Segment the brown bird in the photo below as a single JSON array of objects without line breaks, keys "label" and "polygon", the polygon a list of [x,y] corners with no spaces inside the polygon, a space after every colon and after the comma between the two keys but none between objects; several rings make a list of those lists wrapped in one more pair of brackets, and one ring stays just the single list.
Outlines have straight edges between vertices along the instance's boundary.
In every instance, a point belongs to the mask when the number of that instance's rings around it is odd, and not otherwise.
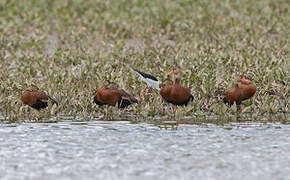
[{"label": "brown bird", "polygon": [[122,89],[119,88],[118,84],[112,82],[108,82],[108,83],[99,88],[95,91],[94,101],[96,104],[101,106],[106,105],[115,106],[117,102],[118,105],[118,108],[124,108],[134,103],[138,103],[138,100],[134,97],[126,92]]},{"label": "brown bird", "polygon": [[194,99],[193,95],[191,93],[189,88],[187,87],[185,87],[180,84],[181,78],[181,69],[178,65],[177,67],[173,67],[172,71],[167,74],[174,74],[175,76],[175,80],[173,84],[170,80],[166,80],[161,84],[160,85],[160,94],[165,101],[179,106],[185,105],[186,106],[187,105],[189,101],[193,101]]},{"label": "brown bird", "polygon": [[47,107],[48,106],[48,102],[49,100],[54,104],[58,105],[58,104],[55,100],[45,93],[41,91],[40,91],[38,87],[34,85],[32,85],[26,89],[22,94],[21,98],[20,98],[23,103],[30,106],[31,107],[37,110],[39,110]]},{"label": "brown bird", "polygon": [[244,78],[239,79],[235,85],[224,93],[225,97],[224,96],[223,101],[224,103],[229,105],[230,106],[234,104],[234,102],[238,105],[240,105],[242,101],[246,100],[250,98],[254,95],[256,91],[256,87],[254,83],[250,81],[243,77]]},{"label": "brown bird", "polygon": [[163,99],[167,102],[171,103],[170,94],[173,83],[170,79],[165,79],[162,84],[159,85],[160,89],[160,92],[159,92]]}]

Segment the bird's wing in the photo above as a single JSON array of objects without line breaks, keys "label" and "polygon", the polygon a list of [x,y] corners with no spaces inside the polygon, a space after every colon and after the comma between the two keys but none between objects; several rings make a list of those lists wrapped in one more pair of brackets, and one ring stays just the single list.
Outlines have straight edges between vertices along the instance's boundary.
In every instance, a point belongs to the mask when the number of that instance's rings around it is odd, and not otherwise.
[{"label": "bird's wing", "polygon": [[130,69],[135,73],[139,75],[139,78],[140,80],[145,82],[148,86],[153,87],[153,88],[158,90],[159,92],[160,90],[159,85],[160,83],[157,78],[150,74],[142,72],[136,69],[132,68]]},{"label": "bird's wing", "polygon": [[55,100],[51,97],[45,93],[41,91],[39,91],[36,93],[37,99],[38,99],[42,101],[44,101],[51,100],[52,104],[54,104],[58,105],[57,101]]},{"label": "bird's wing", "polygon": [[45,101],[49,100],[49,98],[46,94],[46,93],[43,92],[38,90],[39,91],[33,91],[36,93],[34,93],[37,99],[42,100],[40,101]]},{"label": "bird's wing", "polygon": [[133,103],[138,103],[138,100],[133,96],[125,91],[126,90],[120,89],[119,92],[121,96],[122,99],[127,99]]}]

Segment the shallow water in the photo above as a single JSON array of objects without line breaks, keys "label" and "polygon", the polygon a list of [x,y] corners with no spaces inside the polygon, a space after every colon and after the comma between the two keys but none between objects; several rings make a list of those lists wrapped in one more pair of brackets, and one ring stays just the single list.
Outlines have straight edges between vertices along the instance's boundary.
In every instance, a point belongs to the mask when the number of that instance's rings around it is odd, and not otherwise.
[{"label": "shallow water", "polygon": [[0,180],[33,179],[37,180],[72,179],[76,180],[87,179],[217,179],[290,179],[290,126],[279,124],[245,123],[228,124],[221,126],[210,124],[188,125],[179,125],[177,129],[162,125],[158,126],[149,124],[131,124],[127,122],[115,122],[94,121],[88,122],[30,123],[17,125],[9,124],[0,124]]}]

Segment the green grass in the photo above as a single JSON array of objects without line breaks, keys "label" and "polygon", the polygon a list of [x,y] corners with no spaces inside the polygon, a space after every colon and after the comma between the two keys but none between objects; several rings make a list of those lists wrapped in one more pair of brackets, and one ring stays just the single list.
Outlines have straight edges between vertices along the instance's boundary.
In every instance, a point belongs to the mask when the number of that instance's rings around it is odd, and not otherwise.
[{"label": "green grass", "polygon": [[161,97],[155,92],[151,101],[143,101],[123,111],[112,108],[106,114],[106,109],[98,107],[92,103],[93,91],[107,80],[115,81],[123,88],[136,96],[144,85],[129,70],[125,65],[130,65],[140,70],[150,73],[163,80],[173,64],[179,64],[184,71],[182,83],[190,87],[195,97],[195,101],[187,107],[179,108],[178,112],[180,116],[208,117],[211,115],[226,116],[236,113],[234,109],[229,109],[220,103],[222,97],[222,93],[234,83],[233,79],[234,75],[243,75],[254,82],[257,86],[257,92],[254,98],[246,103],[247,107],[243,112],[243,116],[254,119],[265,116],[270,116],[286,112],[282,119],[289,121],[289,98],[290,94],[289,77],[289,25],[290,17],[288,0],[259,0],[255,1],[249,0],[242,1],[228,0],[215,1],[207,0],[188,0],[172,1],[150,0],[146,1],[138,0],[99,1],[89,0],[24,0],[16,3],[10,0],[0,1],[0,105],[2,111],[0,115],[12,121],[27,119],[34,117],[34,110],[22,104],[19,100],[21,91],[33,82],[60,102],[60,107],[42,111],[40,117],[47,118],[58,116],[69,116],[85,118],[99,117],[105,114],[108,119],[132,114],[138,119],[145,119],[153,117],[173,116],[172,110],[168,107],[163,107]]}]

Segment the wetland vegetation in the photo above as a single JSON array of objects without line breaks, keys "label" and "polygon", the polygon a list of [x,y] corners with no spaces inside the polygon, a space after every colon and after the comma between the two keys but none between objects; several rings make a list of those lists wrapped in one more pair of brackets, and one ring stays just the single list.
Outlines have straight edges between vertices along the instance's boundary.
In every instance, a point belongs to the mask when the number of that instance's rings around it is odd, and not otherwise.
[{"label": "wetland vegetation", "polygon": [[[257,86],[257,92],[253,98],[245,102],[240,116],[246,119],[278,120],[286,123],[289,122],[289,78],[289,4],[287,0],[233,1],[228,0],[214,1],[207,0],[153,1],[131,0],[108,1],[104,0],[97,1],[91,0],[49,0],[15,1],[5,0],[0,2],[0,103],[1,119],[7,119],[11,121],[22,121],[36,116],[40,119],[47,119],[65,116],[70,116],[82,119],[90,119],[102,117],[109,119],[131,118],[140,121],[148,119],[174,116],[170,106],[163,106],[161,96],[154,90],[151,98],[141,98],[139,104],[131,106],[125,110],[119,110],[114,107],[107,108],[99,107],[93,103],[93,91],[107,80],[116,82],[124,89],[137,97],[145,84],[139,81],[137,76],[130,71],[129,66],[136,68],[154,75],[161,81],[167,78],[167,73],[174,63],[180,65],[183,71],[182,83],[190,88],[195,98],[188,107],[179,107],[177,111],[178,117],[193,117],[199,119],[225,119],[236,120],[236,107],[229,108],[221,102],[225,90],[233,85],[235,75],[242,75],[254,82]],[[54,106],[35,115],[35,110],[23,105],[19,100],[22,91],[31,84],[35,84],[42,90],[54,97],[59,103],[58,107]]]}]

